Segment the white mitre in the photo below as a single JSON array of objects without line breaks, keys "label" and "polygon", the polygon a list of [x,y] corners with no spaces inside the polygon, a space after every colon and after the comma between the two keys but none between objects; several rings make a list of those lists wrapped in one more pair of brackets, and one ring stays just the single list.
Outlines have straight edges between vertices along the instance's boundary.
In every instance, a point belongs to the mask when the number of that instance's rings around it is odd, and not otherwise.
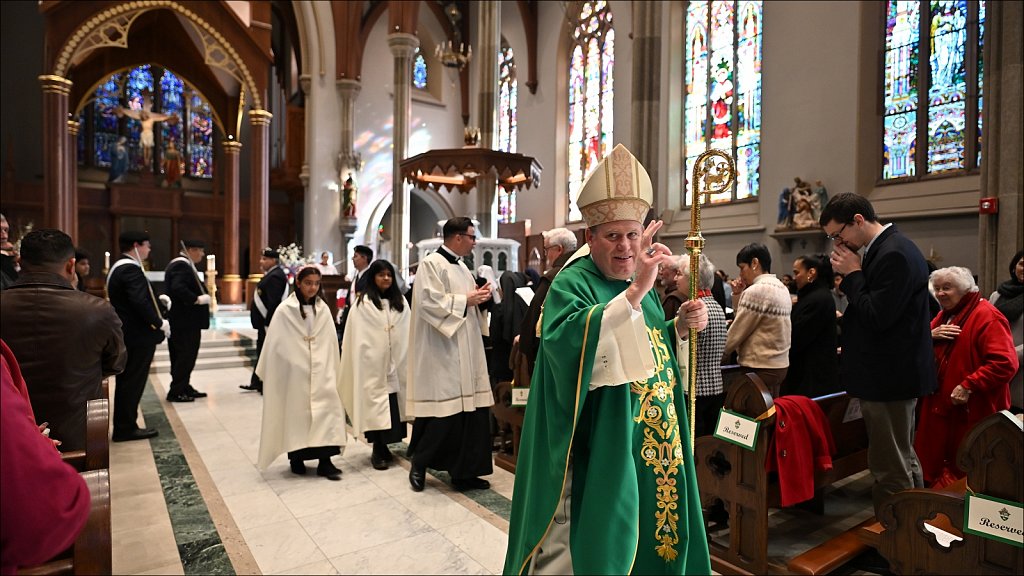
[{"label": "white mitre", "polygon": [[646,170],[624,145],[618,144],[598,165],[584,183],[577,202],[587,226],[591,227],[608,222],[627,220],[643,223],[653,201],[653,192],[651,180]]}]

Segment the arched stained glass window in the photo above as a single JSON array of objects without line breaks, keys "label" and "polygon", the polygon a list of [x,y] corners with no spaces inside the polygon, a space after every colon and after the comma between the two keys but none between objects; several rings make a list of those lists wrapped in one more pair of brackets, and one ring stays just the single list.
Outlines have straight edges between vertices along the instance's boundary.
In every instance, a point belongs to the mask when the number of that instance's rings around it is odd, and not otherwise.
[{"label": "arched stained glass window", "polygon": [[577,204],[583,181],[602,158],[610,152],[613,138],[613,74],[615,34],[612,25],[612,14],[606,1],[585,1],[577,18],[578,23],[573,31],[573,42],[570,55],[568,121],[569,125],[568,160],[568,222],[582,220],[582,214]]},{"label": "arched stained glass window", "polygon": [[982,119],[982,50],[984,35],[984,2],[961,0],[888,0],[885,24],[885,53],[883,87],[883,143],[882,180],[915,178],[927,174],[960,172],[980,166]]},{"label": "arched stained glass window", "polygon": [[721,149],[736,159],[737,178],[732,187],[710,197],[712,204],[756,197],[759,191],[762,42],[762,2],[758,0],[693,0],[688,3],[685,27],[685,46],[683,142],[686,189],[683,201],[685,205],[690,205],[692,188],[690,180],[695,159],[709,148]]},{"label": "arched stained glass window", "polygon": [[[213,178],[214,122],[212,108],[202,96],[171,71],[156,66],[144,65],[129,71],[113,74],[96,88],[92,105],[82,110],[79,144],[80,159],[88,159],[95,167],[109,167],[112,151],[120,134],[128,137],[129,153],[129,170],[135,171],[152,169],[142,166],[140,141],[141,127],[139,121],[126,117],[120,120],[114,111],[119,106],[136,110],[151,108],[155,112],[178,116],[179,122],[161,122],[156,148],[162,150],[170,140],[174,140],[178,149],[189,164],[187,175],[200,178]],[[157,74],[159,78],[154,91],[154,78]]]},{"label": "arched stained glass window", "polygon": [[413,62],[413,84],[415,88],[424,89],[427,87],[427,77],[428,73],[426,61],[422,53],[421,54],[418,47]]},{"label": "arched stained glass window", "polygon": [[[516,152],[517,134],[517,106],[518,90],[513,50],[503,40],[500,57],[499,68],[498,140],[498,149],[507,152]],[[506,223],[515,222],[516,218],[516,191],[498,187],[498,221]]]}]

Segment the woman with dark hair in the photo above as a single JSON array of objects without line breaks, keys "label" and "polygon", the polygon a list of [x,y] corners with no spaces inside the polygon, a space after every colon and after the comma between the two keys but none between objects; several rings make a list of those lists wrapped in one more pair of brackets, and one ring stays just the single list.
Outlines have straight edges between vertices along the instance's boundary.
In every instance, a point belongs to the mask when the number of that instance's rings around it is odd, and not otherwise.
[{"label": "woman with dark hair", "polygon": [[798,256],[793,265],[794,282],[797,290],[797,301],[793,306],[791,316],[792,326],[788,373],[781,389],[782,395],[798,395],[814,397],[839,391],[836,313],[835,302],[832,296],[833,272],[828,258],[824,253]]},{"label": "woman with dark hair", "polygon": [[[1019,365],[1024,366],[1024,313],[1024,267],[1024,250],[1017,252],[1010,261],[1010,279],[999,285],[996,291],[991,294],[989,299],[996,309],[1004,315],[1009,323]],[[1024,376],[1019,368],[1010,383],[1010,395],[1011,409],[1016,413],[1020,413],[1024,408]]]},{"label": "woman with dark hair", "polygon": [[399,442],[406,436],[406,425],[402,419],[400,407],[404,407],[407,375],[406,364],[409,334],[409,308],[395,281],[395,270],[387,260],[375,260],[365,272],[367,281],[350,310],[343,337],[341,379],[342,396],[356,437],[363,433],[372,446],[371,465],[378,470],[386,470],[393,457],[387,444]]},{"label": "woman with dark hair", "polygon": [[321,272],[314,266],[306,266],[299,271],[295,281],[295,291],[284,300],[275,311],[255,373],[264,383],[263,415],[258,466],[264,470],[283,452],[287,452],[292,472],[299,475],[306,474],[305,460],[319,459],[317,475],[340,481],[341,471],[331,462],[331,457],[340,454],[346,443],[345,414],[340,392],[339,355],[335,330],[330,310],[321,295]]},{"label": "woman with dark hair", "polygon": [[736,261],[739,271],[739,278],[730,282],[735,313],[734,320],[728,331],[723,363],[731,363],[730,355],[736,351],[738,363],[745,368],[744,372],[753,371],[762,379],[774,396],[778,395],[780,383],[785,379],[789,364],[792,301],[788,290],[771,271],[771,256],[767,246],[755,243],[743,247],[737,254]]}]

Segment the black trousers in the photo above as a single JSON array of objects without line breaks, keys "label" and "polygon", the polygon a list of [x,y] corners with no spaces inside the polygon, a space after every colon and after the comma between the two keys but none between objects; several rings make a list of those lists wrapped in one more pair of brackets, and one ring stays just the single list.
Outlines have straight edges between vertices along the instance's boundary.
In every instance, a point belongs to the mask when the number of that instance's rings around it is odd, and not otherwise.
[{"label": "black trousers", "polygon": [[126,343],[127,361],[123,372],[116,376],[116,387],[114,401],[113,428],[115,434],[130,432],[138,427],[137,423],[138,407],[147,381],[150,368],[155,352],[155,345],[149,344]]},{"label": "black trousers", "polygon": [[186,394],[190,387],[190,377],[195,365],[200,347],[201,335],[201,329],[196,329],[171,326],[171,337],[168,342],[171,366],[171,373],[172,379],[169,391],[169,395],[179,395]]},{"label": "black trousers", "polygon": [[266,336],[266,328],[258,329],[258,336],[256,350],[256,358],[253,367],[253,373],[251,377],[250,385],[262,389],[263,384],[261,379],[256,375],[255,370],[259,360]]},{"label": "black trousers", "polygon": [[407,428],[406,423],[401,420],[400,410],[398,404],[398,393],[389,393],[389,405],[391,421],[391,427],[388,429],[366,431],[364,435],[368,442],[373,443],[381,442],[387,444],[401,442],[407,435]]}]

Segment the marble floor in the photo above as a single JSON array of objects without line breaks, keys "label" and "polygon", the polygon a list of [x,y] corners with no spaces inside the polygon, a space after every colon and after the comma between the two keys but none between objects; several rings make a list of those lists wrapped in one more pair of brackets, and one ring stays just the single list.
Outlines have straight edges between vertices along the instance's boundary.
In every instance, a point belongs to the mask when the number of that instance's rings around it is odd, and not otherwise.
[{"label": "marble floor", "polygon": [[[376,471],[370,465],[370,447],[349,435],[347,449],[333,461],[344,472],[341,482],[331,482],[310,473],[302,477],[293,475],[284,456],[262,473],[256,467],[263,397],[237,388],[250,380],[251,368],[237,367],[195,371],[191,384],[210,395],[193,403],[167,403],[164,399],[170,379],[169,374],[152,374],[140,410],[147,426],[157,427],[161,435],[149,441],[111,444],[113,568],[115,574],[499,574],[503,566],[514,475],[495,467],[490,490],[460,493],[452,489],[445,474],[430,472],[424,492],[411,492],[403,445],[392,445],[398,458],[388,471]],[[860,515],[854,503],[836,523],[855,523]],[[247,335],[243,329],[233,333],[209,331],[204,340]]]}]

